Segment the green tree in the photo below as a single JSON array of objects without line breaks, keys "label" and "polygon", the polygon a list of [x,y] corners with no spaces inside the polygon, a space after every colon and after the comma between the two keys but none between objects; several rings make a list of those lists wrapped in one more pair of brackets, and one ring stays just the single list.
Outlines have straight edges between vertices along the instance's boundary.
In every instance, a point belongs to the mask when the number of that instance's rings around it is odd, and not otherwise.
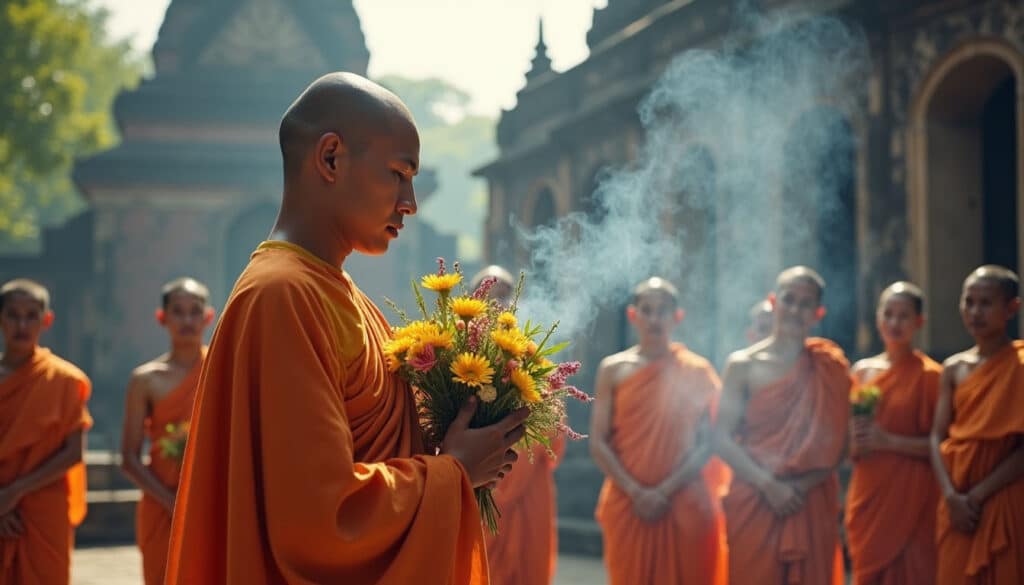
[{"label": "green tree", "polygon": [[473,169],[496,157],[495,134],[496,122],[493,118],[472,114],[469,110],[470,97],[466,92],[446,81],[436,78],[412,79],[396,76],[385,76],[377,81],[399,95],[411,110],[420,129],[423,164],[437,170],[439,187],[437,192],[421,205],[420,214],[440,231],[458,236],[460,258],[467,261],[479,260],[481,253],[481,240],[486,208],[486,182],[471,176]]},{"label": "green tree", "polygon": [[0,252],[28,252],[36,248],[41,227],[62,222],[84,206],[69,177],[74,159],[112,146],[118,137],[111,114],[111,102],[122,89],[135,86],[142,70],[142,59],[132,54],[126,42],[111,42],[105,31],[106,12],[92,8],[83,0],[0,0],[0,87]]}]

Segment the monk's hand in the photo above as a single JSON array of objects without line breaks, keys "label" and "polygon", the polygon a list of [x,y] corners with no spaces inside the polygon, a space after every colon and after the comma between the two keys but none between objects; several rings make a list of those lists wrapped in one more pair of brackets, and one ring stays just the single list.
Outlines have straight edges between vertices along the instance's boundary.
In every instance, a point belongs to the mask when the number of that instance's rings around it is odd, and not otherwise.
[{"label": "monk's hand", "polygon": [[653,522],[659,520],[668,510],[670,506],[669,499],[659,490],[655,488],[637,487],[631,496],[636,515],[646,522]]},{"label": "monk's hand", "polygon": [[475,396],[471,396],[462,407],[447,431],[441,447],[441,453],[454,457],[464,466],[473,487],[491,486],[511,470],[511,466],[518,457],[512,448],[522,437],[525,431],[523,424],[529,415],[529,409],[525,407],[518,409],[494,424],[479,428],[468,428],[479,401]]},{"label": "monk's hand", "polygon": [[876,451],[882,450],[886,447],[888,435],[877,425],[873,419],[867,417],[855,416],[852,423],[853,431],[852,441],[853,451],[858,456],[864,456]]},{"label": "monk's hand", "polygon": [[981,504],[969,495],[955,492],[945,496],[946,502],[951,524],[953,528],[961,532],[968,533],[974,533],[981,516]]},{"label": "monk's hand", "polygon": [[761,492],[763,496],[778,516],[788,516],[794,514],[800,510],[804,504],[803,497],[800,492],[793,486],[788,483],[774,478],[765,482],[761,488]]},{"label": "monk's hand", "polygon": [[12,511],[0,517],[0,539],[16,539],[22,536],[25,532],[24,525],[17,510]]}]

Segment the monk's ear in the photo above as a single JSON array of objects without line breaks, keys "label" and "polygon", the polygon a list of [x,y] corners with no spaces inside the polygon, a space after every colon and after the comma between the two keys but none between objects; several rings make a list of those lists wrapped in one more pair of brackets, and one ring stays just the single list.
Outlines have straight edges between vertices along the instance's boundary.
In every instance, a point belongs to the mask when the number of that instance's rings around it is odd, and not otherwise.
[{"label": "monk's ear", "polygon": [[678,323],[682,322],[686,315],[685,310],[681,308],[677,308],[674,312],[674,322],[678,324]]},{"label": "monk's ear", "polygon": [[55,315],[52,310],[48,310],[43,314],[41,322],[43,331],[48,330],[52,325],[55,319]]},{"label": "monk's ear", "polygon": [[777,300],[777,296],[776,293],[772,292],[768,295],[767,299],[773,311],[776,309]]},{"label": "monk's ear", "polygon": [[215,311],[213,307],[207,307],[204,312],[204,316],[203,325],[206,326],[210,325],[213,321],[215,316]]},{"label": "monk's ear", "polygon": [[827,312],[825,306],[819,306],[815,311],[815,316],[816,320],[820,320],[824,318]]},{"label": "monk's ear", "polygon": [[328,132],[321,136],[317,143],[315,151],[316,155],[314,163],[318,175],[327,183],[336,183],[339,171],[344,165],[343,160],[347,150],[341,136],[333,132]]},{"label": "monk's ear", "polygon": [[635,306],[629,305],[626,310],[626,314],[628,319],[631,323],[636,321],[637,315],[637,310]]},{"label": "monk's ear", "polygon": [[166,313],[163,308],[159,308],[155,310],[154,315],[155,319],[159,325],[164,326],[166,325]]},{"label": "monk's ear", "polygon": [[1009,310],[1011,315],[1015,315],[1020,311],[1022,303],[1022,299],[1018,296],[1013,299],[1009,302]]}]

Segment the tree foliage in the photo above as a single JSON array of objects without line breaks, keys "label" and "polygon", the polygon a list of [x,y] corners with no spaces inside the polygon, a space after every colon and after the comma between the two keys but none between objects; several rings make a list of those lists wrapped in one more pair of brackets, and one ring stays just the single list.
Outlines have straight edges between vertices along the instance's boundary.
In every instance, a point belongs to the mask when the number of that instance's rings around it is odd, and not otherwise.
[{"label": "tree foliage", "polygon": [[41,227],[65,220],[84,205],[69,178],[74,159],[112,146],[118,138],[111,114],[112,99],[123,89],[135,85],[143,68],[141,59],[132,54],[126,42],[111,42],[105,31],[105,12],[91,8],[84,0],[1,0],[0,9],[0,93],[0,252],[31,251],[36,247]]}]

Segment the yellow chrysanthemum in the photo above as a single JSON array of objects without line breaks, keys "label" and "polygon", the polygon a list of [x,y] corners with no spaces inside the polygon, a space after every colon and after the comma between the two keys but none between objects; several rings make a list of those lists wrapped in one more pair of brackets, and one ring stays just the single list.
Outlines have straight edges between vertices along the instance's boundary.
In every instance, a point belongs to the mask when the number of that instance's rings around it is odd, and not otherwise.
[{"label": "yellow chrysanthemum", "polygon": [[446,294],[453,288],[462,281],[462,275],[458,273],[451,273],[443,275],[431,274],[423,276],[421,280],[421,285],[425,288],[440,293]]},{"label": "yellow chrysanthemum", "polygon": [[453,345],[453,334],[448,331],[442,331],[435,326],[434,330],[425,332],[418,337],[418,342],[425,345],[431,345],[436,348],[441,348],[450,349]]},{"label": "yellow chrysanthemum", "polygon": [[453,380],[469,386],[481,387],[492,382],[494,371],[487,359],[476,354],[466,352],[458,355],[451,365],[451,371],[454,375]]},{"label": "yellow chrysanthemum", "polygon": [[530,340],[527,345],[526,354],[529,356],[535,355],[538,350],[538,346],[534,341]]},{"label": "yellow chrysanthemum", "polygon": [[396,356],[405,352],[415,343],[416,339],[410,336],[406,337],[397,337],[388,341],[384,347],[384,353],[387,355],[391,355]]},{"label": "yellow chrysanthemum", "polygon": [[495,330],[491,332],[491,338],[497,346],[507,353],[518,358],[524,354],[528,345],[528,340],[520,331],[512,329],[513,330]]},{"label": "yellow chrysanthemum", "polygon": [[487,311],[487,303],[482,300],[465,297],[459,297],[451,300],[451,309],[454,314],[463,319],[468,321],[481,315]]},{"label": "yellow chrysanthemum", "polygon": [[434,323],[426,321],[414,321],[403,327],[397,328],[394,332],[394,339],[400,339],[409,338],[414,342],[426,335],[437,334],[440,330],[438,326]]},{"label": "yellow chrysanthemum", "polygon": [[510,380],[514,386],[518,389],[523,400],[527,402],[538,402],[542,399],[536,388],[536,384],[533,378],[524,370],[517,368],[510,373]]},{"label": "yellow chrysanthemum", "polygon": [[503,327],[511,329],[517,327],[517,320],[514,314],[507,311],[500,314],[497,319],[497,323]]}]

